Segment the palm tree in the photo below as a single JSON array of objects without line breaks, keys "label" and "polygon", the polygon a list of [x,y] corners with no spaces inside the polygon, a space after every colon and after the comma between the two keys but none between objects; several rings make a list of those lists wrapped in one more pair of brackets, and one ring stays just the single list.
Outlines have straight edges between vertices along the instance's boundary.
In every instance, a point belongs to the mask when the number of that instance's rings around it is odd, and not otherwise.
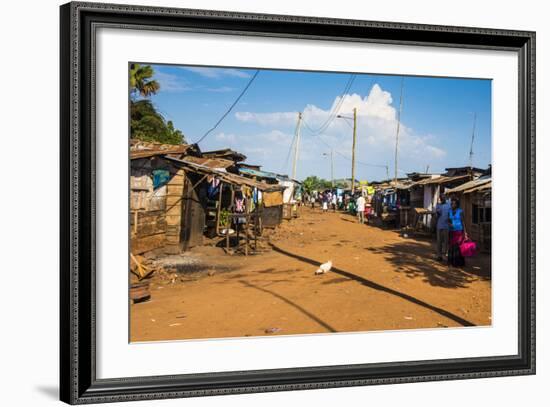
[{"label": "palm tree", "polygon": [[156,80],[150,79],[154,76],[154,71],[152,67],[148,65],[143,66],[139,64],[131,64],[130,69],[130,80],[131,94],[134,95],[138,92],[140,96],[145,97],[155,94],[160,90],[160,84]]}]

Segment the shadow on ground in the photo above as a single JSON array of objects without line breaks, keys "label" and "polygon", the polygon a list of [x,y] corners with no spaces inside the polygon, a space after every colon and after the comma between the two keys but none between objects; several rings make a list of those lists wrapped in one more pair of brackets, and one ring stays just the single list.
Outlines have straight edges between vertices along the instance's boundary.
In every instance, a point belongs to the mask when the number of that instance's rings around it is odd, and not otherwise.
[{"label": "shadow on ground", "polygon": [[[430,310],[450,319],[463,326],[475,326],[475,324],[439,307],[432,305],[412,296],[393,289],[374,282],[365,278],[344,270],[332,266],[331,272],[355,281],[369,288],[395,296],[412,303]],[[273,250],[279,253],[312,265],[317,267],[321,262],[318,260],[310,259],[300,255],[289,252],[273,244],[271,245]]]},{"label": "shadow on ground", "polygon": [[473,258],[466,259],[466,266],[462,268],[450,267],[443,263],[439,262],[433,258],[435,251],[434,245],[428,245],[412,241],[406,241],[379,247],[366,248],[372,252],[384,256],[385,259],[395,266],[394,271],[400,273],[404,274],[409,278],[419,278],[433,286],[437,286],[447,288],[465,288],[471,283],[478,280],[491,280],[490,267],[490,257],[479,255]]},{"label": "shadow on ground", "polygon": [[238,281],[246,287],[255,289],[271,295],[276,298],[282,301],[291,306],[324,328],[329,332],[337,332],[337,330],[326,322],[300,305],[293,301],[276,292],[254,284],[251,282],[243,280]]}]

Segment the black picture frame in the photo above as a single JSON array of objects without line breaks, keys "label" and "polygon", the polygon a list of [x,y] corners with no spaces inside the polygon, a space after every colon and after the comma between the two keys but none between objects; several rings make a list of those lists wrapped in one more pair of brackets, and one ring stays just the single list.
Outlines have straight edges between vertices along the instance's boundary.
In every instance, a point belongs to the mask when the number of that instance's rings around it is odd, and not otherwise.
[{"label": "black picture frame", "polygon": [[[61,178],[60,305],[60,400],[72,404],[92,403],[321,388],[531,374],[535,373],[535,32],[305,17],[73,2],[60,7],[60,120]],[[442,360],[294,368],[283,369],[128,378],[96,379],[95,314],[95,117],[95,60],[94,35],[97,28],[106,26],[137,30],[167,30],[208,33],[383,43],[393,44],[515,51],[519,58],[519,166],[518,170],[519,192],[519,328],[519,349],[516,355]]]}]

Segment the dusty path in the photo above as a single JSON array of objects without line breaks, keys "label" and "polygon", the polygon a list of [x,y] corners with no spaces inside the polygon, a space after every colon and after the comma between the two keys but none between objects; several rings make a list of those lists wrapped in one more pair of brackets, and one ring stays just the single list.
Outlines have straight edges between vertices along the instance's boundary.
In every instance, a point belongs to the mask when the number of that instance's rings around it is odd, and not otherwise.
[{"label": "dusty path", "polygon": [[[199,273],[180,275],[172,283],[153,278],[151,287],[152,301],[131,305],[131,341],[138,341],[334,332],[482,325],[491,325],[491,301],[490,256],[481,255],[469,260],[465,270],[450,268],[435,261],[433,242],[424,239],[402,238],[397,232],[358,224],[353,217],[339,213],[324,214],[304,208],[299,218],[284,224],[271,235],[273,251],[253,256],[227,256],[217,247],[202,247],[192,251],[191,256],[205,261],[205,270]],[[335,267],[327,275],[314,276],[318,264],[331,259]]]}]

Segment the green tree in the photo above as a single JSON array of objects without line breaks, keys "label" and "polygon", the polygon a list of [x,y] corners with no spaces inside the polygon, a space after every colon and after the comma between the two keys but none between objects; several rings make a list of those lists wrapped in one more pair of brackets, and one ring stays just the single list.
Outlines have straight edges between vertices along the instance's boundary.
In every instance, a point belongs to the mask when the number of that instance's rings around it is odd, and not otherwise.
[{"label": "green tree", "polygon": [[154,74],[154,70],[150,65],[143,66],[139,64],[131,64],[129,73],[130,87],[130,130],[132,138],[166,144],[181,144],[186,142],[185,138],[182,132],[175,128],[172,121],[166,121],[164,118],[155,108],[149,97],[159,92],[160,88],[160,84],[153,78]]},{"label": "green tree", "polygon": [[320,178],[316,176],[308,176],[303,182],[303,186],[304,190],[308,193],[310,193],[315,190],[319,190],[330,189],[332,185],[331,181]]},{"label": "green tree", "polygon": [[179,129],[175,129],[172,121],[168,121],[167,124],[167,130],[168,136],[172,139],[178,139],[182,141],[180,142],[185,142],[185,138],[183,134]]},{"label": "green tree", "polygon": [[130,122],[131,134],[132,138],[149,141],[159,142],[165,144],[180,144],[185,143],[185,138],[183,134],[180,130],[175,129],[171,121],[166,122],[162,115],[157,112],[150,100],[146,99],[142,99],[131,103],[130,110],[130,114],[131,118]]},{"label": "green tree", "polygon": [[160,84],[156,80],[152,79],[154,72],[153,68],[149,65],[143,66],[139,64],[131,64],[130,69],[130,82],[131,94],[134,98],[138,95],[142,97],[148,97],[157,93],[160,89]]}]

